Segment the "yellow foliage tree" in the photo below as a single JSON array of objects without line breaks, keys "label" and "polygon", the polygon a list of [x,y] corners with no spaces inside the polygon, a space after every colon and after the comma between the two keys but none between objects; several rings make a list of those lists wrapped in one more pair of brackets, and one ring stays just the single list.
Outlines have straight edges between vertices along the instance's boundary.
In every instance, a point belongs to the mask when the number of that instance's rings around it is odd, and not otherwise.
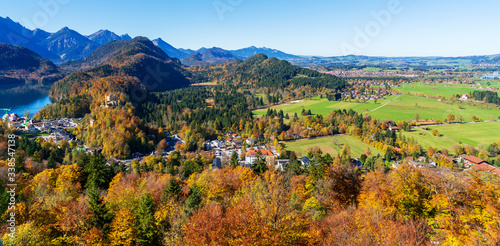
[{"label": "yellow foliage tree", "polygon": [[116,216],[111,225],[111,232],[109,237],[112,246],[118,246],[133,245],[136,239],[137,233],[135,229],[135,218],[131,212],[127,209],[123,208],[118,211]]}]

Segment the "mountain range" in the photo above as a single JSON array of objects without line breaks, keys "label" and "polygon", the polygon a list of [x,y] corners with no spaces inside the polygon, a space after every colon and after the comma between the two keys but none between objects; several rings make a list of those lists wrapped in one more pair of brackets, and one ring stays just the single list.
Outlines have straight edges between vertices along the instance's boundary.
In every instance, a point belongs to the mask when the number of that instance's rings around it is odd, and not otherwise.
[{"label": "mountain range", "polygon": [[[309,56],[299,56],[264,47],[259,48],[254,46],[235,50],[225,50],[221,48],[202,48],[197,50],[177,48],[159,38],[152,41],[154,44],[162,49],[169,57],[181,60],[184,65],[198,65],[205,66],[229,61],[237,59],[247,59],[256,54],[264,54],[269,57],[287,60],[293,64],[305,67],[328,67],[335,68],[349,66],[417,67],[430,68],[437,66],[445,66],[452,67],[454,63],[477,64],[500,64],[500,55],[457,57],[379,57],[357,56],[352,55],[331,57]],[[84,59],[99,47],[113,41],[132,40],[128,34],[118,35],[108,30],[100,30],[88,36],[83,35],[66,27],[54,33],[50,33],[40,29],[31,30],[12,20],[8,17],[4,18],[0,17],[0,43],[3,43],[25,47],[33,51],[42,57],[50,60],[56,64]]]},{"label": "mountain range", "polygon": [[197,65],[202,66],[206,66],[214,64],[218,64],[238,59],[234,54],[229,51],[220,48],[214,47],[209,49],[203,48],[181,60],[183,64],[188,66]]},{"label": "mountain range", "polygon": [[257,54],[263,54],[267,56],[268,57],[273,57],[277,58],[281,60],[286,60],[300,58],[300,56],[293,55],[285,53],[281,51],[274,49],[267,48],[263,47],[262,48],[258,48],[254,46],[237,50],[231,50],[230,52],[234,54],[236,56],[241,57],[245,59],[249,58]]},{"label": "mountain range", "polygon": [[0,43],[3,43],[25,47],[33,51],[43,57],[50,60],[55,63],[61,63],[67,61],[83,59],[100,46],[111,41],[118,40],[130,40],[131,38],[127,34],[119,36],[107,30],[101,30],[88,36],[83,35],[66,27],[55,33],[50,33],[40,29],[31,30],[12,20],[8,17],[4,18],[0,17]]},{"label": "mountain range", "polygon": [[127,34],[126,34],[119,36],[116,34],[108,30],[103,30],[101,29],[95,33],[87,36],[88,39],[94,42],[99,45],[103,45],[116,40],[131,40],[132,38]]},{"label": "mountain range", "polygon": [[195,51],[190,50],[178,49],[169,44],[160,38],[153,40],[152,41],[155,45],[159,47],[170,57],[179,59],[183,59],[187,57],[192,53]]},{"label": "mountain range", "polygon": [[[118,35],[108,30],[100,30],[88,36],[83,35],[67,27],[65,27],[55,33],[50,33],[40,29],[31,30],[12,20],[8,17],[4,18],[0,17],[0,43],[3,43],[25,47],[35,52],[44,58],[48,59],[57,64],[65,62],[84,59],[99,47],[113,41],[130,40],[132,39],[128,34]],[[160,38],[152,40],[154,44],[159,47],[170,57],[185,61],[187,65],[209,65],[229,61],[236,59],[246,59],[258,53],[262,53],[270,57],[275,57],[279,59],[287,59],[298,58],[298,56],[287,54],[278,50],[263,48],[250,47],[242,49],[229,51],[218,48],[202,48],[198,50],[176,48],[166,42]]]}]

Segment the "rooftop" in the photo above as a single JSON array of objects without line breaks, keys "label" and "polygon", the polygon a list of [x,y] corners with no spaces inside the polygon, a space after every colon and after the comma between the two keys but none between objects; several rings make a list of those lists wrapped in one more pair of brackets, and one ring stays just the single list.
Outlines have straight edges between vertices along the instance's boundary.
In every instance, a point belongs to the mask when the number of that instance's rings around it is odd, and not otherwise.
[{"label": "rooftop", "polygon": [[477,164],[485,163],[487,162],[479,158],[472,156],[468,156],[464,158],[469,161]]},{"label": "rooftop", "polygon": [[[263,157],[264,156],[274,156],[272,152],[268,150],[260,150],[260,151]],[[246,153],[246,156],[251,157],[249,156],[253,156],[257,154],[257,151],[255,150],[251,150]]]}]

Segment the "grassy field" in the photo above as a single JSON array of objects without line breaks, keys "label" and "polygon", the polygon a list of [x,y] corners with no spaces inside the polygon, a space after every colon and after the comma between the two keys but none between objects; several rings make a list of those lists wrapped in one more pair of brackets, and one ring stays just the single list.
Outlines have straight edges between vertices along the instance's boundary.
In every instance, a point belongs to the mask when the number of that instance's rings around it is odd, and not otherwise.
[{"label": "grassy field", "polygon": [[[477,89],[472,88],[472,85],[450,84],[439,83],[435,84],[419,83],[411,83],[409,84],[405,84],[404,89],[404,93],[409,92],[415,94],[419,94],[423,93],[424,95],[443,96],[447,98],[451,96],[459,94],[460,95],[467,94],[472,92]],[[404,88],[401,86],[399,87],[393,87],[394,90],[401,92]]]},{"label": "grassy field", "polygon": [[477,147],[481,143],[490,144],[495,142],[500,141],[500,122],[488,122],[484,123],[467,124],[459,125],[450,125],[430,127],[433,129],[436,129],[443,135],[463,143]]},{"label": "grassy field", "polygon": [[[353,137],[345,135],[336,136],[319,138],[308,140],[301,140],[293,142],[287,142],[283,143],[285,149],[296,152],[297,156],[307,155],[306,154],[308,148],[318,146],[324,153],[328,153],[333,156],[337,155],[340,150],[344,144],[349,144],[351,152],[351,157],[359,157],[365,153],[367,147],[370,147],[372,155],[384,154],[372,147]],[[334,142],[334,138],[338,138],[338,146]]]},{"label": "grassy field", "polygon": [[463,117],[464,121],[471,121],[472,116],[478,117],[484,120],[488,120],[492,116],[495,120],[500,114],[500,110],[496,109],[484,109],[477,107],[465,105],[461,105],[463,109],[459,109],[456,104],[446,104],[435,99],[404,95],[397,99],[393,102],[380,109],[369,114],[378,119],[405,120],[412,120],[415,118],[415,114],[418,113],[421,119],[434,119],[445,120],[447,115],[451,114]]},{"label": "grassy field", "polygon": [[[289,113],[291,117],[295,112],[300,116],[303,109],[307,110],[310,109],[313,114],[317,114],[325,116],[334,110],[343,109],[353,109],[359,113],[371,115],[380,120],[411,120],[415,119],[415,114],[418,113],[421,119],[434,119],[445,120],[447,115],[451,114],[463,117],[464,121],[471,121],[472,115],[485,120],[492,118],[497,119],[500,114],[500,110],[496,109],[483,109],[476,107],[464,105],[463,109],[459,109],[457,105],[440,102],[436,99],[403,95],[399,97],[395,95],[387,97],[385,100],[378,100],[376,104],[372,101],[368,101],[364,103],[346,102],[331,102],[325,99],[315,98],[292,104],[285,104],[271,107],[272,109],[283,110],[285,114]],[[253,112],[257,115],[265,115],[268,109],[262,109]],[[391,101],[394,101],[383,107],[372,112],[369,112]]]},{"label": "grassy field", "polygon": [[[275,106],[271,107],[272,109],[281,110],[285,113],[289,113],[291,117],[295,112],[300,116],[303,109],[307,110],[310,109],[313,114],[326,115],[330,113],[335,110],[342,109],[352,109],[359,112],[365,112],[379,107],[393,99],[398,96],[388,96],[385,100],[381,99],[374,103],[374,101],[368,101],[364,103],[355,103],[353,99],[352,102],[331,102],[326,99],[322,99],[318,97],[291,104],[289,103]],[[256,115],[265,115],[268,109],[261,109],[253,112]]]},{"label": "grassy field", "polygon": [[474,82],[479,83],[484,86],[488,86],[488,84],[489,82],[490,86],[489,84],[490,87],[495,87],[500,88],[500,81],[498,80],[479,80]]},{"label": "grassy field", "polygon": [[382,70],[380,68],[372,67],[367,67],[363,69],[363,71],[372,72],[378,72]]},{"label": "grassy field", "polygon": [[434,147],[439,149],[446,148],[448,149],[453,145],[458,143],[445,137],[439,137],[432,135],[432,131],[427,131],[423,130],[420,128],[413,128],[412,131],[408,132],[404,131],[402,133],[406,138],[412,137],[421,145],[424,150],[426,150],[430,147]]}]

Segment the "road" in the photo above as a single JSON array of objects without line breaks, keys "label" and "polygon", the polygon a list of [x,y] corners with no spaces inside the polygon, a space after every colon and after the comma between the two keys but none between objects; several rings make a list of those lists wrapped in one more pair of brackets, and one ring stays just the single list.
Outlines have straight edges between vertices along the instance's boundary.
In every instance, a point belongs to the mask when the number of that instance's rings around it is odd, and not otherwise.
[{"label": "road", "polygon": [[386,106],[399,98],[404,95],[404,86],[406,85],[403,85],[403,89],[401,93],[401,95],[400,95],[394,99],[387,103],[377,108],[367,112],[365,113],[370,113],[375,111]]}]

